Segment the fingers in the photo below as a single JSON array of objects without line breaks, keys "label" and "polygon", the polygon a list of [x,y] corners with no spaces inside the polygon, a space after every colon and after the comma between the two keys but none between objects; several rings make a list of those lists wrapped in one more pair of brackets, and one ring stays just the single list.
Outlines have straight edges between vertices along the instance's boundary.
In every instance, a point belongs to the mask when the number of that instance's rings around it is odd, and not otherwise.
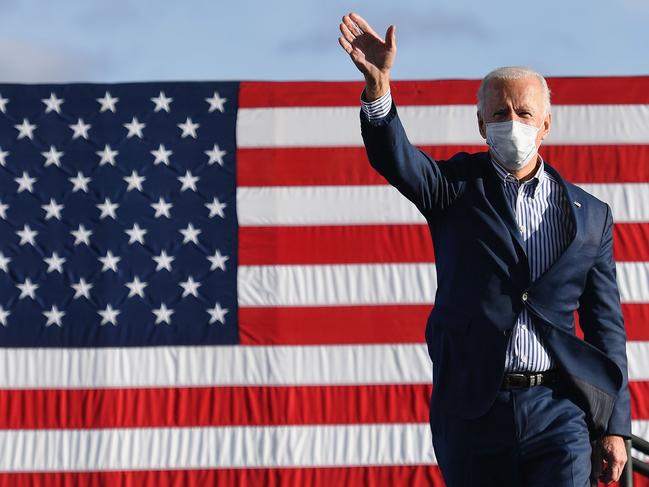
[{"label": "fingers", "polygon": [[386,32],[385,43],[386,41],[386,46],[391,50],[396,48],[396,28],[394,25],[390,25],[387,30]]},{"label": "fingers", "polygon": [[340,30],[343,35],[343,36],[349,43],[353,43],[356,37],[344,23],[340,23]]},{"label": "fingers", "polygon": [[370,33],[378,37],[378,36],[374,31],[367,21],[362,17],[355,13],[350,13],[349,16],[354,23],[359,27],[361,31]]},{"label": "fingers", "polygon": [[346,52],[351,55],[351,54],[353,50],[353,46],[342,36],[338,38],[339,43]]},{"label": "fingers", "polygon": [[359,26],[351,19],[349,15],[345,15],[342,19],[344,25],[353,36],[355,37],[359,36],[363,34],[363,32]]}]

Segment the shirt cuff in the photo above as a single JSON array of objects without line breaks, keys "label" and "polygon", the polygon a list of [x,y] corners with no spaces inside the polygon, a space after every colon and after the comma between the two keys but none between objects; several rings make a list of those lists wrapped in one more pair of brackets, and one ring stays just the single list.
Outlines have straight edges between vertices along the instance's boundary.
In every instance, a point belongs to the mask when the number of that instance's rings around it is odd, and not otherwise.
[{"label": "shirt cuff", "polygon": [[361,107],[369,121],[375,121],[384,118],[390,111],[392,103],[392,99],[390,89],[383,96],[371,102],[364,101],[361,95]]}]

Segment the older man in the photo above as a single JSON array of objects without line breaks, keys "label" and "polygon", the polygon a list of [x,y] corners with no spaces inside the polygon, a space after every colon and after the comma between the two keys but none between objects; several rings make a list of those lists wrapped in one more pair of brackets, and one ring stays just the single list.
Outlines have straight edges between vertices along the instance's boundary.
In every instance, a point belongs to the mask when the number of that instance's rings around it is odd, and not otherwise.
[{"label": "older man", "polygon": [[[596,439],[594,473],[607,482],[618,479],[626,460],[623,437],[630,437],[630,412],[624,330],[612,251],[612,218],[609,206],[564,180],[537,152],[551,128],[550,94],[543,76],[526,68],[500,68],[485,76],[478,93],[478,128],[490,151],[476,154],[459,153],[447,161],[435,161],[409,143],[390,95],[390,71],[396,55],[395,27],[390,25],[384,41],[358,14],[344,15],[339,42],[367,80],[362,96],[361,128],[370,164],[421,210],[428,223],[435,248],[438,289],[425,332],[433,367],[434,388],[430,417],[435,453],[448,486],[588,486],[591,469],[591,439]],[[585,340],[575,337],[574,310],[578,311]]]}]

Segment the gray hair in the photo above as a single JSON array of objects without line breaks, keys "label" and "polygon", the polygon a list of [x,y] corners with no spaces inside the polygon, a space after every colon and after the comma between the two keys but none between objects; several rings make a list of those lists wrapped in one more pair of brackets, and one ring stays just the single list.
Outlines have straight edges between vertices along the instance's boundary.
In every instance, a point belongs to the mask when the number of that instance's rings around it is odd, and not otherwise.
[{"label": "gray hair", "polygon": [[513,66],[515,67],[500,67],[488,73],[482,80],[477,93],[477,106],[479,114],[483,113],[486,90],[489,82],[495,79],[500,80],[517,80],[535,76],[540,82],[543,91],[545,114],[550,113],[551,106],[550,99],[550,90],[544,77],[539,73],[527,67]]}]

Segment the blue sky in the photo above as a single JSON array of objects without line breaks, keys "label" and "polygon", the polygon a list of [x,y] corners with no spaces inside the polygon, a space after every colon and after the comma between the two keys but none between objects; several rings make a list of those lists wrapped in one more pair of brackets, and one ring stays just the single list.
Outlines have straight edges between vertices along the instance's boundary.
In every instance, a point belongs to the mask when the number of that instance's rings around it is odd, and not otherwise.
[{"label": "blue sky", "polygon": [[52,2],[29,0],[2,0],[0,7],[3,28],[0,34],[0,82],[33,82],[181,80],[355,80],[360,76],[337,42],[339,17],[352,10],[364,15],[382,34],[391,22],[397,26],[398,52],[393,77],[399,79],[478,78],[499,65],[528,65],[550,76],[649,74],[649,0],[551,0],[532,2],[509,0],[487,2],[477,0],[429,1],[291,0],[170,1],[132,0],[91,1],[63,0]]}]

